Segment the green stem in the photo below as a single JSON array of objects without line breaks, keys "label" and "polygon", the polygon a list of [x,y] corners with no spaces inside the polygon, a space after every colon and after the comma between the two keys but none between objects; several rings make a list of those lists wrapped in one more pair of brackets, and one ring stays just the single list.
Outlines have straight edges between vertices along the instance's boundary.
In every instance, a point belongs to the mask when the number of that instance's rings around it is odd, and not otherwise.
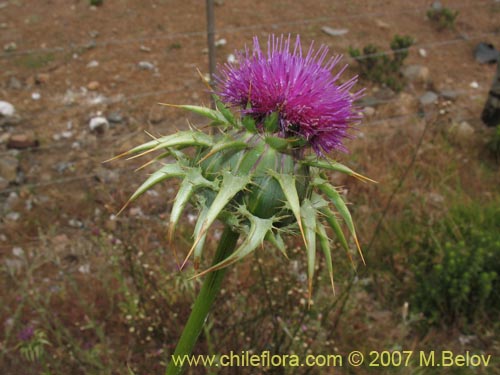
[{"label": "green stem", "polygon": [[[180,361],[184,355],[190,355],[197,341],[198,337],[201,332],[212,305],[220,289],[221,283],[226,272],[226,268],[211,272],[206,276],[201,289],[197,297],[187,322],[172,357],[176,356]],[[234,232],[227,226],[226,227],[221,238],[212,264],[216,264],[228,257],[235,249],[239,234]],[[166,375],[172,375],[182,373],[183,368],[175,364],[171,357],[167,368]]]}]

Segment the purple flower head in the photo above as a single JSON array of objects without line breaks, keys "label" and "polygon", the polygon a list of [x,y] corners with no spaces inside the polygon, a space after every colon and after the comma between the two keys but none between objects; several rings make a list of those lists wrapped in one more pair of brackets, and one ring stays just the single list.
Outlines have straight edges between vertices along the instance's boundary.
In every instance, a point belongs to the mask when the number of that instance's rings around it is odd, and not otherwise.
[{"label": "purple flower head", "polygon": [[312,43],[305,57],[298,36],[291,52],[291,38],[279,37],[273,35],[268,38],[267,52],[262,52],[258,39],[254,37],[252,53],[246,48],[244,52],[237,53],[237,64],[225,64],[216,80],[218,88],[217,93],[223,102],[231,105],[240,106],[244,115],[251,115],[260,126],[264,119],[274,113],[278,114],[279,133],[280,137],[299,137],[305,139],[313,148],[318,155],[335,150],[347,151],[341,142],[346,138],[351,124],[361,118],[352,102],[361,97],[361,91],[350,93],[357,80],[356,76],[342,84],[338,84],[339,77],[347,66],[342,67],[334,76],[331,72],[340,60],[342,56],[335,56],[327,59],[328,49],[324,44],[314,51]]},{"label": "purple flower head", "polygon": [[33,339],[34,333],[35,331],[33,326],[29,325],[28,325],[21,330],[18,335],[18,339],[22,341],[27,341],[31,340],[32,337]]}]

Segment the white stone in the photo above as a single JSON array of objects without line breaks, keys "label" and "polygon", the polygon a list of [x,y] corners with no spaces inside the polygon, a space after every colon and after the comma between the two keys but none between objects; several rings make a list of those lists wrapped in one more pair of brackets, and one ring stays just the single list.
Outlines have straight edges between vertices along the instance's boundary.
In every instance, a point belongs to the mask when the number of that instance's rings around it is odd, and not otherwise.
[{"label": "white stone", "polygon": [[478,89],[479,88],[479,84],[475,81],[474,81],[470,83],[470,87],[474,89]]},{"label": "white stone", "polygon": [[89,62],[86,67],[89,68],[94,68],[99,66],[99,62],[97,60],[93,60]]},{"label": "white stone", "polygon": [[89,124],[89,128],[91,132],[103,133],[109,129],[109,124],[108,120],[104,117],[100,116],[96,117],[94,117],[90,120]]},{"label": "white stone", "polygon": [[348,29],[335,29],[328,26],[323,26],[321,29],[323,32],[331,36],[340,36],[344,35],[348,33]]},{"label": "white stone", "polygon": [[5,101],[0,101],[0,115],[7,117],[10,117],[14,115],[15,113],[15,109],[13,105]]},{"label": "white stone", "polygon": [[146,61],[141,61],[138,63],[138,67],[141,69],[146,70],[153,70],[155,69],[155,65],[153,63]]},{"label": "white stone", "polygon": [[427,105],[435,103],[438,99],[438,95],[435,93],[431,91],[428,91],[420,97],[419,100],[422,105]]},{"label": "white stone", "polygon": [[227,44],[227,40],[224,38],[222,38],[214,42],[214,45],[217,47],[225,46]]},{"label": "white stone", "polygon": [[236,58],[234,54],[229,54],[227,58],[227,62],[231,64],[237,63],[235,62],[237,61]]},{"label": "white stone", "polygon": [[14,247],[12,250],[13,255],[18,257],[22,257],[24,254],[24,250],[20,247]]}]

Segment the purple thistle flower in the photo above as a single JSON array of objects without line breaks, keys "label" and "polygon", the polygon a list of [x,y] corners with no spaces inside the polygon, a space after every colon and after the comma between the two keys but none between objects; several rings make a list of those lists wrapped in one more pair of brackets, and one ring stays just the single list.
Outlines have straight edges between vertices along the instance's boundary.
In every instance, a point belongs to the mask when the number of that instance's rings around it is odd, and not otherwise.
[{"label": "purple thistle flower", "polygon": [[33,339],[34,333],[34,327],[30,325],[28,325],[21,330],[18,335],[18,339],[22,341],[27,341],[31,340],[32,337]]},{"label": "purple thistle flower", "polygon": [[347,151],[342,143],[343,139],[349,136],[347,132],[353,122],[361,118],[353,103],[363,92],[349,93],[357,81],[356,76],[341,84],[336,83],[347,65],[343,67],[337,74],[333,75],[331,71],[340,60],[342,56],[334,56],[327,60],[328,48],[324,45],[315,51],[312,44],[304,57],[298,35],[292,53],[290,38],[271,36],[268,40],[266,54],[261,49],[258,39],[254,37],[252,53],[246,47],[244,52],[237,52],[237,64],[225,64],[221,71],[221,75],[216,77],[218,87],[217,92],[223,102],[241,107],[243,114],[252,116],[260,126],[266,117],[275,112],[278,114],[279,133],[281,137],[300,137],[306,139],[318,155],[335,150]]}]

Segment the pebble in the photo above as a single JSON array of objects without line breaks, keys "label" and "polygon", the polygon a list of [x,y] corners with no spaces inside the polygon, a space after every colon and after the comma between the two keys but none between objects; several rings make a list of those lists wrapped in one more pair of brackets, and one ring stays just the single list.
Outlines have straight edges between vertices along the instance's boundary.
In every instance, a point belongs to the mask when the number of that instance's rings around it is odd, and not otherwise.
[{"label": "pebble", "polygon": [[111,123],[119,123],[123,122],[124,119],[122,114],[119,112],[112,112],[107,116],[107,120]]},{"label": "pebble", "polygon": [[153,124],[157,124],[162,122],[165,118],[164,108],[159,106],[153,106],[149,114],[148,121],[152,123]]},{"label": "pebble", "polygon": [[221,47],[226,45],[227,44],[227,40],[224,38],[222,38],[214,42],[215,47]]},{"label": "pebble", "polygon": [[19,163],[18,159],[12,156],[9,155],[0,157],[0,176],[9,182],[15,182],[17,177],[17,172],[19,167]]},{"label": "pebble", "polygon": [[419,82],[424,83],[428,82],[429,78],[429,70],[427,67],[420,65],[409,65],[404,68],[402,72],[404,77],[410,81],[415,82]]},{"label": "pebble", "polygon": [[0,101],[0,115],[6,117],[10,117],[14,115],[15,113],[15,109],[13,105],[5,101]]},{"label": "pebble", "polygon": [[87,43],[84,47],[85,49],[89,50],[93,49],[97,47],[97,42],[95,40],[91,40],[91,41]]},{"label": "pebble", "polygon": [[348,33],[348,29],[335,29],[328,26],[323,26],[321,29],[322,31],[328,35],[333,36],[340,36],[344,35]]},{"label": "pebble", "polygon": [[458,93],[457,92],[453,90],[449,90],[445,89],[440,92],[440,94],[444,99],[449,100],[454,100],[458,97]]},{"label": "pebble", "polygon": [[81,228],[83,227],[83,223],[80,221],[76,219],[71,219],[68,221],[68,225],[74,228]]},{"label": "pebble", "polygon": [[38,92],[34,92],[31,94],[31,98],[36,101],[40,100],[41,96],[42,95]]},{"label": "pebble", "polygon": [[9,212],[6,216],[6,218],[7,220],[15,222],[19,220],[21,216],[21,214],[17,212]]},{"label": "pebble", "polygon": [[453,123],[449,130],[450,135],[454,141],[463,146],[470,143],[474,140],[473,136],[475,132],[475,130],[467,121],[463,121],[459,123],[457,122]]},{"label": "pebble", "polygon": [[67,130],[60,133],[61,138],[68,139],[72,138],[73,136],[73,132],[69,130]]},{"label": "pebble", "polygon": [[141,61],[138,63],[138,67],[143,70],[153,70],[155,69],[155,65],[153,63],[146,61]]},{"label": "pebble", "polygon": [[365,116],[366,117],[372,117],[375,113],[375,108],[371,107],[364,107],[363,109],[363,113]]},{"label": "pebble", "polygon": [[18,90],[22,89],[22,85],[20,81],[15,77],[11,76],[9,79],[8,84],[9,89]]},{"label": "pebble", "polygon": [[418,51],[418,52],[420,56],[425,58],[426,56],[427,58],[427,51],[425,49],[421,48]]},{"label": "pebble", "polygon": [[99,66],[99,62],[97,60],[93,60],[89,62],[86,66],[88,68],[95,68]]},{"label": "pebble", "polygon": [[10,42],[6,44],[5,44],[3,48],[5,52],[12,52],[16,50],[17,50],[17,44],[14,42]]},{"label": "pebble", "polygon": [[133,217],[140,217],[144,216],[142,209],[139,207],[132,207],[129,211],[129,215]]},{"label": "pebble", "polygon": [[479,84],[475,81],[471,82],[469,86],[474,89],[478,89],[479,88]]},{"label": "pebble", "polygon": [[229,54],[227,58],[227,62],[231,64],[233,64],[237,62],[237,60],[234,54]]},{"label": "pebble", "polygon": [[86,263],[88,264],[86,264],[79,266],[78,271],[83,274],[89,274],[90,272],[90,264]]},{"label": "pebble", "polygon": [[382,29],[389,29],[390,27],[391,26],[387,23],[381,20],[377,19],[375,22],[377,26],[378,27]]},{"label": "pebble", "polygon": [[90,120],[89,124],[89,128],[91,132],[96,132],[94,133],[102,134],[108,130],[109,128],[109,123],[107,119],[101,116],[97,116],[99,117],[94,117]]},{"label": "pebble", "polygon": [[97,90],[98,89],[100,85],[99,82],[95,81],[92,81],[87,84],[87,89],[93,91]]},{"label": "pebble", "polygon": [[23,257],[25,253],[24,254],[24,250],[20,247],[17,246],[12,249],[12,254],[17,257]]},{"label": "pebble", "polygon": [[19,134],[12,134],[7,142],[7,148],[14,149],[22,149],[38,147],[39,146],[39,142],[34,133],[23,133]]},{"label": "pebble", "polygon": [[143,45],[142,44],[139,48],[140,51],[149,53],[150,51],[151,53],[151,48],[147,47]]},{"label": "pebble", "polygon": [[35,76],[35,83],[38,84],[44,84],[48,82],[50,77],[51,76],[47,73],[40,73]]},{"label": "pebble", "polygon": [[438,95],[435,93],[431,91],[427,91],[426,93],[422,95],[419,99],[421,105],[422,104],[424,106],[432,104],[438,101]]}]

